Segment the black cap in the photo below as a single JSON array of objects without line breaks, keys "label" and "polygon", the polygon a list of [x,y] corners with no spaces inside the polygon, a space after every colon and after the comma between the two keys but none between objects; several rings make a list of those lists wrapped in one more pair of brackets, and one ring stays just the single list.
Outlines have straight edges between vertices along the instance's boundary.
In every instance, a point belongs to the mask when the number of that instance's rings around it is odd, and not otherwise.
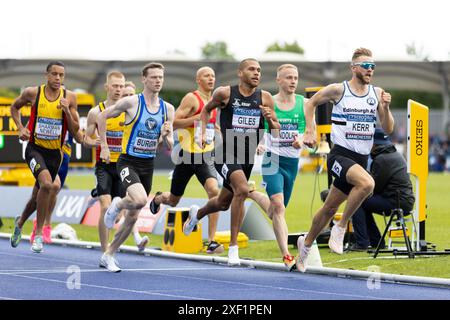
[{"label": "black cap", "polygon": [[388,145],[392,144],[392,142],[389,136],[380,128],[376,128],[374,135],[374,144],[377,145]]}]

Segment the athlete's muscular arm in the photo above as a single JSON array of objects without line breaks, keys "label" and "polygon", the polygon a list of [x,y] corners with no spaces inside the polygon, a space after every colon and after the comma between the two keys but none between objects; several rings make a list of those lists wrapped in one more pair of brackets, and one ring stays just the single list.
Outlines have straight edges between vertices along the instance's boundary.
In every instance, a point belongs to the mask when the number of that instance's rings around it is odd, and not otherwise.
[{"label": "athlete's muscular arm", "polygon": [[[292,142],[292,146],[296,149],[300,149],[302,147],[303,143],[303,136],[301,136],[298,134],[297,134],[293,143]],[[304,103],[305,103],[309,100],[308,98],[304,98]]]},{"label": "athlete's muscular arm", "polygon": [[315,111],[316,107],[322,104],[326,103],[330,101],[338,101],[343,93],[343,84],[330,84],[317,92],[305,103],[304,108],[305,117],[306,125],[305,132],[303,138],[303,144],[311,148],[314,147],[317,142],[316,134]]},{"label": "athlete's muscular arm", "polygon": [[174,144],[173,131],[173,125],[175,110],[174,106],[169,103],[167,103],[167,121],[164,122],[162,129],[161,136],[166,145],[169,150],[172,150]]},{"label": "athlete's muscular arm", "polygon": [[175,113],[175,117],[173,123],[173,129],[175,130],[181,128],[186,128],[192,126],[196,120],[200,120],[200,114],[196,115],[193,115],[197,109],[198,109],[199,105],[198,101],[192,93],[187,93],[189,94],[185,95]]},{"label": "athlete's muscular arm", "polygon": [[68,129],[70,133],[71,133],[73,137],[76,136],[77,133],[79,129],[79,118],[77,110],[77,105],[76,96],[73,92],[69,91],[67,91],[67,98],[62,97],[60,100],[60,104],[59,104],[58,108],[62,108],[63,112],[65,113],[68,125]]},{"label": "athlete's muscular arm", "polygon": [[101,112],[97,116],[97,124],[98,132],[100,139],[101,151],[100,158],[106,161],[106,163],[110,163],[110,152],[107,144],[106,137],[106,119],[111,118],[118,117],[121,113],[126,112],[133,107],[133,103],[137,98],[137,96],[128,96],[130,97],[125,97],[121,99],[114,105],[107,108]]},{"label": "athlete's muscular arm", "polygon": [[39,87],[27,87],[21,94],[12,104],[10,108],[11,110],[11,115],[18,129],[19,133],[19,138],[24,141],[28,141],[30,137],[30,132],[27,127],[22,124],[21,120],[20,109],[29,103],[33,103],[36,98],[38,91]]},{"label": "athlete's muscular arm", "polygon": [[381,88],[375,88],[379,102],[378,108],[377,108],[380,120],[381,125],[383,129],[387,134],[391,134],[393,132],[394,128],[394,119],[389,107],[391,101],[391,97],[390,93],[386,92]]},{"label": "athlete's muscular arm", "polygon": [[278,121],[276,114],[274,110],[274,101],[270,93],[266,91],[262,91],[262,106],[260,106],[263,115],[267,122],[269,127],[271,130],[271,134],[274,135],[278,136],[279,130],[281,127],[280,123]]},{"label": "athlete's muscular arm", "polygon": [[[84,145],[84,139],[85,129],[82,129],[80,124],[80,129],[78,131],[73,137],[74,140],[78,143]],[[79,114],[77,111],[77,115],[79,119]],[[89,146],[85,146],[89,148],[91,147]]]},{"label": "athlete's muscular arm", "polygon": [[202,141],[202,146],[199,147],[205,148],[206,143],[206,125],[210,119],[212,110],[219,107],[222,108],[227,104],[230,97],[230,87],[222,87],[217,88],[213,93],[211,100],[203,107],[200,118],[202,129],[202,136],[200,141]]},{"label": "athlete's muscular arm", "polygon": [[89,110],[87,117],[87,123],[83,138],[83,145],[87,148],[91,148],[96,147],[100,145],[100,140],[96,133],[96,125],[97,117],[99,113],[99,107],[97,106]]}]

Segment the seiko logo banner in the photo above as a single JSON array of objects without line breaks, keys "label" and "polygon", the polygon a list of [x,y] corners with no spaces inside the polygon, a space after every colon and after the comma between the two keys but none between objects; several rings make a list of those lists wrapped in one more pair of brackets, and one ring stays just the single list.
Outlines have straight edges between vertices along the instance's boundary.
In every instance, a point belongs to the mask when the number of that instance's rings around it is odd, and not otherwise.
[{"label": "seiko logo banner", "polygon": [[415,132],[416,136],[415,151],[416,155],[421,156],[423,153],[423,121],[421,120],[417,120],[416,123],[416,130]]}]

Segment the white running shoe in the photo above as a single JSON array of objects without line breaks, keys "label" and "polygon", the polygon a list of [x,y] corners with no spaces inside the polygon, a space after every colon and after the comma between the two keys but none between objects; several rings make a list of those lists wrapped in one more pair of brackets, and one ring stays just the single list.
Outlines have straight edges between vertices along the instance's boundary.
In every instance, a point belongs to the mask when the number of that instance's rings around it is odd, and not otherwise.
[{"label": "white running shoe", "polygon": [[121,271],[121,270],[117,265],[117,263],[114,257],[108,254],[104,253],[101,258],[100,261],[99,266],[103,268],[106,268],[108,271],[116,273]]},{"label": "white running shoe", "polygon": [[197,213],[199,209],[200,208],[196,205],[192,205],[189,212],[189,216],[187,220],[185,222],[183,226],[183,233],[187,236],[191,233],[197,224],[198,222]]},{"label": "white running shoe", "polygon": [[148,236],[145,236],[141,238],[140,242],[136,244],[138,248],[139,253],[140,252],[144,251],[147,244],[148,244],[149,240]]},{"label": "white running shoe", "polygon": [[116,218],[120,211],[121,210],[117,208],[117,202],[121,200],[121,198],[119,197],[115,197],[112,201],[111,205],[109,207],[106,212],[104,216],[104,222],[107,228],[110,229],[114,226]]},{"label": "white running shoe", "polygon": [[311,248],[304,245],[305,237],[306,236],[300,235],[297,241],[297,246],[299,253],[298,257],[296,259],[296,264],[297,270],[301,272],[305,272],[307,267],[306,263],[309,252]]},{"label": "white running shoe", "polygon": [[237,245],[233,246],[229,246],[228,257],[228,266],[240,266],[240,261],[238,247]]},{"label": "white running shoe", "polygon": [[43,250],[43,239],[42,235],[36,235],[33,241],[31,249],[34,253],[41,253]]},{"label": "white running shoe", "polygon": [[342,228],[335,224],[332,228],[328,244],[330,249],[334,252],[338,254],[343,254],[343,245],[346,228]]}]

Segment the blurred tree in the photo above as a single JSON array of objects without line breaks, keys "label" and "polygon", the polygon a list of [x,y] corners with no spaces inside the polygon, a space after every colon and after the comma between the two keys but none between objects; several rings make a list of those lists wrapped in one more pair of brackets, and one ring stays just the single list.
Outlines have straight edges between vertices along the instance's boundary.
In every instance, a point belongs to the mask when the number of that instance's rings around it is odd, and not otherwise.
[{"label": "blurred tree", "polygon": [[422,91],[396,90],[391,90],[387,89],[387,91],[391,93],[392,97],[391,108],[394,109],[407,109],[407,104],[408,98],[419,102],[427,106],[432,110],[442,110],[443,106],[443,101],[441,93],[437,93]]},{"label": "blurred tree", "polygon": [[235,59],[233,55],[232,54],[228,52],[228,45],[223,41],[217,41],[213,43],[212,42],[208,42],[201,48],[202,54],[202,58],[205,59],[216,59],[229,60],[233,60]]},{"label": "blurred tree", "polygon": [[[177,109],[180,104],[182,99],[187,92],[184,91],[174,90],[163,89],[160,93],[160,97],[164,99],[166,101],[170,103]],[[196,89],[195,88],[195,83],[193,83],[193,87],[192,90]]]},{"label": "blurred tree", "polygon": [[423,61],[429,61],[429,55],[424,52],[424,47],[422,46],[421,45],[420,49],[414,41],[409,44],[406,44],[406,52],[408,55],[416,58]]},{"label": "blurred tree", "polygon": [[0,88],[0,96],[4,97],[13,98],[17,98],[20,94],[20,89],[1,88]]},{"label": "blurred tree", "polygon": [[288,52],[297,53],[303,55],[304,53],[304,49],[299,45],[297,41],[292,42],[294,43],[289,43],[285,42],[283,43],[285,44],[281,45],[277,42],[275,42],[267,47],[266,52]]}]

